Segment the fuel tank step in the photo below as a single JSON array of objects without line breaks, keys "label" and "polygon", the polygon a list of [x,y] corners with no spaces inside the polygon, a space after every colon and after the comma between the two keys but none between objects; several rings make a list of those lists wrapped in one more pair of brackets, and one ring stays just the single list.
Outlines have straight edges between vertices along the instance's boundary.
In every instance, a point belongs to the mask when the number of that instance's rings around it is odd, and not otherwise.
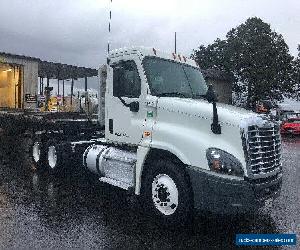
[{"label": "fuel tank step", "polygon": [[121,188],[125,190],[130,190],[128,189],[132,188],[132,185],[128,183],[113,179],[105,177],[102,177],[98,179],[101,180],[99,181],[106,183],[107,183],[114,186]]},{"label": "fuel tank step", "polygon": [[100,179],[100,181],[105,182],[123,189],[128,190],[129,187],[133,187],[135,183],[135,167],[137,159],[137,154],[136,152],[118,148],[114,147],[110,147],[106,145],[90,145],[85,151],[83,155],[83,165],[85,168],[98,175]]}]

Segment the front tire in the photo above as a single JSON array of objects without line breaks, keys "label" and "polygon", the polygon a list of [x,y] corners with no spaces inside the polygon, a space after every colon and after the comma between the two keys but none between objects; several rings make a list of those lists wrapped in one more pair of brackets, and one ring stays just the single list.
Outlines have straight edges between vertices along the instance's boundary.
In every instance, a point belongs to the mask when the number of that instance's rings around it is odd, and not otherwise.
[{"label": "front tire", "polygon": [[193,204],[192,191],[189,178],[183,166],[178,166],[178,164],[170,160],[160,159],[155,165],[146,170],[143,180],[142,193],[143,198],[142,200],[145,213],[159,221],[159,223],[165,226],[183,226],[190,222],[192,218]]}]

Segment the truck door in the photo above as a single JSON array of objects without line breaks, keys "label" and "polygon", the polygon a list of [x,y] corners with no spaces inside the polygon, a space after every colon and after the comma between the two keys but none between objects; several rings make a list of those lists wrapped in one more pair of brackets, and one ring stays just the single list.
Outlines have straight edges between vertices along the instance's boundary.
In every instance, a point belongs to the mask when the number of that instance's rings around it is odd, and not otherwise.
[{"label": "truck door", "polygon": [[144,89],[142,87],[142,80],[138,66],[134,60],[130,59],[120,61],[111,65],[113,72],[111,82],[112,80],[112,85],[106,95],[106,112],[107,116],[106,123],[106,138],[109,140],[122,143],[137,145],[141,143],[143,136],[143,123],[147,114],[146,109]]}]

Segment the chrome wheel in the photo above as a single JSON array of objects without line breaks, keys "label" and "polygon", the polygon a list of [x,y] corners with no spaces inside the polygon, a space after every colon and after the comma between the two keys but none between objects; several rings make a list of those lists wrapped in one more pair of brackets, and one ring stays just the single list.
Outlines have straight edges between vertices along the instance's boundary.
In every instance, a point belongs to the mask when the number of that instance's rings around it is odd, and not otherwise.
[{"label": "chrome wheel", "polygon": [[49,166],[53,169],[56,167],[57,163],[57,152],[55,148],[55,146],[50,146],[48,149],[48,162]]},{"label": "chrome wheel", "polygon": [[175,183],[171,177],[165,174],[158,174],[154,179],[152,183],[152,199],[155,206],[158,211],[165,215],[172,215],[176,210],[178,206],[178,191],[177,187]]},{"label": "chrome wheel", "polygon": [[40,161],[41,155],[41,146],[39,142],[35,142],[33,146],[32,152],[32,156],[35,162],[36,163]]}]

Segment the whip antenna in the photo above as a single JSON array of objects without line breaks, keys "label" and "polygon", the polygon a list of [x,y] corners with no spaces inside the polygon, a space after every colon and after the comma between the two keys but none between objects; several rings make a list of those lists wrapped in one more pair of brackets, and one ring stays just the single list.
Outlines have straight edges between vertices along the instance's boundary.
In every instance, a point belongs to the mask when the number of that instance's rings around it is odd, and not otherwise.
[{"label": "whip antenna", "polygon": [[112,12],[112,0],[110,0],[109,13],[109,18],[108,31],[109,35],[108,33],[108,40],[107,49],[107,53],[108,55],[110,51],[110,47],[111,33],[111,28]]},{"label": "whip antenna", "polygon": [[175,35],[174,39],[175,37],[174,42],[175,51],[174,51],[176,55],[177,51],[177,35],[175,31]]}]

